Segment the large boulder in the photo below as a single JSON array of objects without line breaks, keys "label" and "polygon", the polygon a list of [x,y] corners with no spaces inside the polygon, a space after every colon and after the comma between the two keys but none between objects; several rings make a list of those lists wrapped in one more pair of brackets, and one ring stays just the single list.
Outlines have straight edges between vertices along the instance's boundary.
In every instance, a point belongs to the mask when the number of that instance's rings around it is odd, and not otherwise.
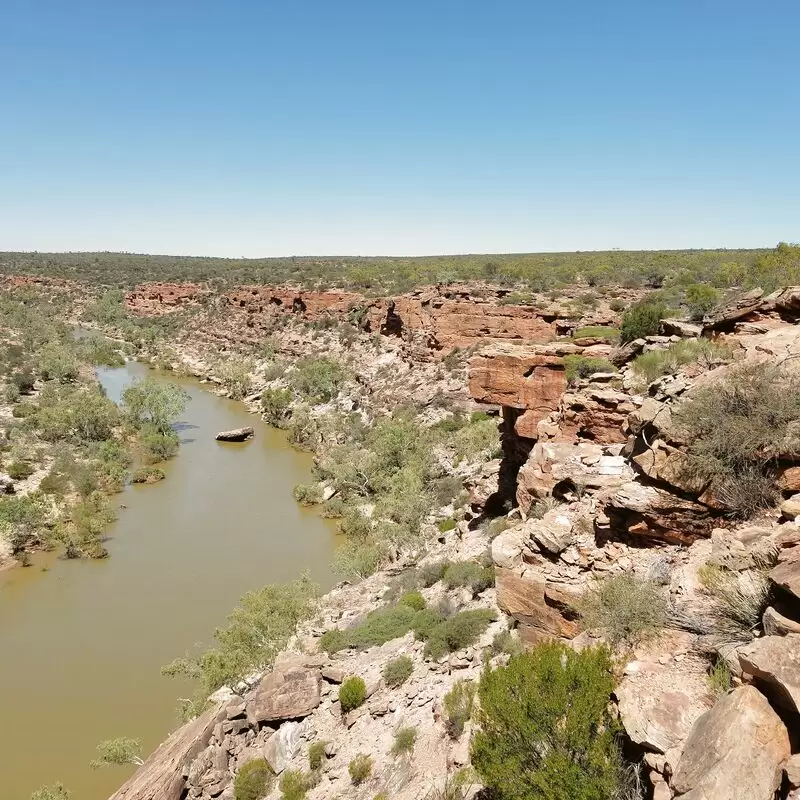
[{"label": "large boulder", "polygon": [[254,434],[254,431],[253,427],[248,426],[240,428],[218,432],[215,437],[216,441],[237,442],[242,442],[253,438]]},{"label": "large boulder", "polygon": [[274,670],[263,678],[247,707],[247,715],[251,723],[281,721],[301,718],[310,714],[320,704],[320,674],[318,670],[301,667],[291,667],[286,670]]},{"label": "large boulder", "polygon": [[789,736],[783,723],[761,693],[751,686],[743,686],[725,695],[706,713],[697,720],[687,740],[671,781],[673,791],[684,800],[773,800],[782,778],[782,766],[790,754]]},{"label": "large boulder", "polygon": [[766,636],[755,640],[738,652],[741,669],[762,683],[765,691],[769,691],[777,703],[794,712],[800,712],[800,635],[791,634],[784,636]]},{"label": "large boulder", "polygon": [[520,623],[520,634],[524,642],[531,643],[544,639],[556,637],[571,638],[577,634],[578,626],[574,620],[575,616],[569,609],[565,609],[566,617],[558,608],[565,605],[562,591],[556,597],[544,579],[533,575],[521,575],[515,570],[496,568],[496,590],[497,602],[500,608]]},{"label": "large boulder", "polygon": [[194,720],[182,726],[160,745],[128,781],[116,792],[111,796],[110,800],[180,800],[184,793],[186,782],[186,775],[192,762],[209,744],[219,713],[219,707],[215,706]]},{"label": "large boulder", "polygon": [[617,697],[620,716],[625,730],[632,741],[652,751],[663,754],[672,748],[681,746],[688,736],[693,725],[704,709],[695,699],[677,688],[673,691],[652,691],[646,681],[623,679],[615,692]]}]

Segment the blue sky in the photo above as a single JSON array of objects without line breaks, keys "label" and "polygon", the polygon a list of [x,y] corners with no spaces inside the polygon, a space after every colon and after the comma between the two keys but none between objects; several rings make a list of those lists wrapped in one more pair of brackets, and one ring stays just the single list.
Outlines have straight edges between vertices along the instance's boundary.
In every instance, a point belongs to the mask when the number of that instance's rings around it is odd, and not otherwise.
[{"label": "blue sky", "polygon": [[0,1],[0,249],[109,250],[231,256],[306,254],[405,254],[563,250],[765,246],[800,239],[800,4],[794,0],[672,0],[665,2],[466,0],[269,0],[96,2],[92,0],[4,0]]}]

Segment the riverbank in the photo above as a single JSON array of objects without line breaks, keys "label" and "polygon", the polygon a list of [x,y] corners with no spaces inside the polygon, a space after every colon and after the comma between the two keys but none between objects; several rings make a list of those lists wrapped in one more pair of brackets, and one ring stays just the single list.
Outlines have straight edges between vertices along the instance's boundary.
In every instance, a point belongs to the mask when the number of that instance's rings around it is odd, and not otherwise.
[{"label": "riverbank", "polygon": [[[139,738],[147,753],[177,724],[176,698],[191,688],[162,676],[159,669],[175,657],[202,648],[244,592],[309,570],[318,584],[330,586],[336,527],[298,506],[291,497],[294,484],[310,480],[311,458],[289,447],[285,435],[259,423],[237,403],[210,393],[195,381],[130,362],[121,370],[102,370],[100,377],[110,396],[116,398],[124,384],[147,375],[177,382],[193,396],[179,421],[180,453],[163,466],[168,478],[157,485],[128,487],[119,497],[118,518],[104,532],[110,558],[99,561],[65,561],[53,553],[34,555],[31,568],[13,570],[0,576],[0,650],[16,655],[0,664],[0,681],[16,690],[4,695],[5,718],[15,721],[0,736],[0,747],[14,770],[4,770],[4,793],[14,800],[25,800],[41,783],[65,782],[81,800],[103,800],[125,778],[127,767],[89,770],[96,743],[122,735]],[[256,439],[241,446],[214,442],[217,430],[255,424]],[[38,736],[42,719],[47,719],[50,734],[45,742]],[[53,680],[53,665],[58,663],[58,680]]]}]

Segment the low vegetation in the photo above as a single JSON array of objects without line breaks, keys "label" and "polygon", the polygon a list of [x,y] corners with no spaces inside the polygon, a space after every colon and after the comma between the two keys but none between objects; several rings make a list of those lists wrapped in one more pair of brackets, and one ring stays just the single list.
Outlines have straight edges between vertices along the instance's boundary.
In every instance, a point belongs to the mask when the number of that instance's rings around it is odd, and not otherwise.
[{"label": "low vegetation", "polygon": [[353,676],[344,680],[341,685],[339,691],[339,700],[342,712],[347,713],[359,707],[365,702],[367,693],[364,679],[358,676]]},{"label": "low vegetation", "polygon": [[358,753],[350,762],[348,766],[348,771],[350,775],[353,785],[357,786],[361,784],[369,778],[372,772],[373,766],[373,760],[368,754]]},{"label": "low vegetation", "polygon": [[274,775],[265,759],[260,758],[249,761],[238,769],[234,782],[234,800],[260,800],[268,794],[274,781]]},{"label": "low vegetation", "polygon": [[402,727],[395,731],[393,745],[391,750],[391,754],[396,757],[409,754],[413,751],[417,737],[417,731],[416,727],[406,726],[408,727]]},{"label": "low vegetation", "polygon": [[710,491],[734,517],[748,518],[775,505],[779,497],[775,482],[777,466],[783,454],[797,453],[800,448],[796,422],[800,417],[800,377],[785,366],[772,363],[749,363],[732,367],[722,378],[698,388],[682,405],[675,416],[688,443],[685,471],[689,480],[707,483]]},{"label": "low vegetation", "polygon": [[472,763],[484,784],[497,800],[565,800],[614,798],[620,782],[621,759],[615,739],[617,725],[609,711],[609,700],[614,687],[610,653],[604,648],[588,648],[579,653],[559,643],[544,643],[525,654],[512,657],[507,665],[485,670],[479,684],[478,730],[473,737],[471,749]]},{"label": "low vegetation", "polygon": [[312,772],[315,772],[319,770],[325,761],[326,755],[326,742],[322,741],[315,741],[310,744],[308,751],[309,767]]},{"label": "low vegetation", "polygon": [[613,373],[618,370],[612,363],[605,359],[589,357],[578,355],[567,355],[563,359],[565,374],[568,383],[573,383],[579,379],[588,377],[596,373]]},{"label": "low vegetation", "polygon": [[413,671],[413,662],[411,658],[404,655],[396,658],[388,662],[385,666],[383,672],[384,681],[389,688],[396,688],[402,685],[411,675]]},{"label": "low vegetation", "polygon": [[308,791],[313,787],[313,781],[311,776],[299,770],[290,769],[285,771],[281,776],[279,783],[279,787],[282,800],[304,800]]},{"label": "low vegetation", "polygon": [[649,383],[665,375],[677,373],[682,367],[691,364],[697,364],[706,369],[711,368],[732,358],[732,351],[724,345],[716,343],[706,339],[689,339],[674,343],[664,350],[653,350],[636,357],[632,363],[633,370],[643,382]]},{"label": "low vegetation", "polygon": [[461,737],[466,724],[472,716],[476,686],[474,682],[466,680],[460,680],[455,683],[450,691],[444,695],[443,703],[445,727],[448,734],[453,740]]},{"label": "low vegetation", "polygon": [[381,607],[369,613],[362,622],[348,629],[331,629],[325,632],[320,640],[320,646],[330,654],[349,648],[363,649],[380,645],[403,636],[413,630],[417,639],[426,643],[424,653],[426,658],[438,660],[448,653],[456,651],[473,644],[494,618],[492,611],[485,609],[469,610],[449,614],[447,609],[424,608],[419,610],[401,602]]},{"label": "low vegetation", "polygon": [[586,629],[600,631],[612,647],[619,645],[634,645],[666,624],[666,605],[662,592],[655,583],[624,573],[600,580],[586,592],[580,604],[582,623]]}]

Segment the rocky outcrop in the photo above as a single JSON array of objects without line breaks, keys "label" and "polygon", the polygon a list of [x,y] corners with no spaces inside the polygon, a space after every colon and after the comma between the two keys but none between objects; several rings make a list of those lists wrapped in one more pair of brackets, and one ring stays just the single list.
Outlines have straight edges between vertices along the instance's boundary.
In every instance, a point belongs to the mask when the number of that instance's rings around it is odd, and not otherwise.
[{"label": "rocky outcrop", "polygon": [[[188,769],[196,757],[207,747],[220,714],[220,707],[216,706],[180,728],[158,747],[139,770],[116,792],[111,796],[110,800],[180,800],[184,794]],[[221,713],[224,718],[225,713],[223,708]]]},{"label": "rocky outcrop", "polygon": [[191,306],[197,306],[204,302],[211,296],[211,292],[208,288],[192,283],[180,284],[158,283],[149,283],[140,286],[126,295],[125,300],[126,307],[130,312],[142,316],[162,315],[176,309]]},{"label": "rocky outcrop", "polygon": [[496,589],[498,606],[520,624],[520,637],[528,644],[533,644],[544,639],[556,637],[570,638],[578,633],[574,612],[572,620],[568,619],[559,611],[558,606],[563,604],[563,598],[558,590],[543,580],[520,574],[516,570],[496,568]]},{"label": "rocky outcrop", "polygon": [[732,691],[717,702],[712,709],[698,719],[683,747],[683,752],[671,780],[672,791],[685,800],[772,800],[781,782],[783,765],[790,755],[789,737],[784,725],[763,696],[753,687],[742,687]]}]

